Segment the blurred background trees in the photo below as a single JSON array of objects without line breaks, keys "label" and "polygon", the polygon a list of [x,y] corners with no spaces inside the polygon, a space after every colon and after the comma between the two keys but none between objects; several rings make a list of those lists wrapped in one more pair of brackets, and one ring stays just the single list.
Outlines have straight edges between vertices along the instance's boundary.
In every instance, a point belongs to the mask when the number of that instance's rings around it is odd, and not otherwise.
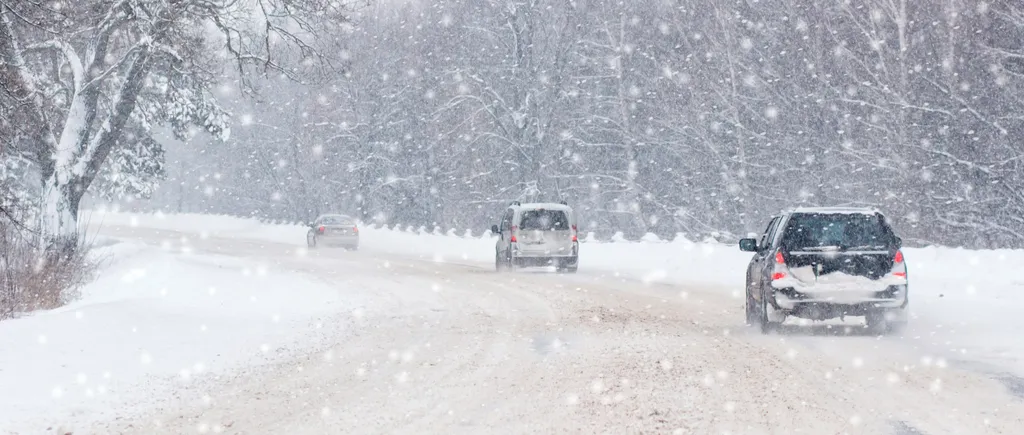
[{"label": "blurred background trees", "polygon": [[714,231],[728,237],[762,229],[770,214],[795,205],[877,206],[887,213],[909,242],[984,247],[1024,247],[1024,8],[1015,2],[871,0],[861,2],[739,1],[712,4],[699,0],[610,2],[576,0],[397,0],[356,7],[335,35],[337,68],[311,78],[289,77],[288,68],[270,75],[226,70],[212,93],[230,117],[232,136],[223,144],[201,134],[180,142],[162,138],[164,180],[155,190],[137,189],[138,201],[122,196],[121,205],[143,209],[223,213],[303,221],[321,212],[338,211],[389,224],[486,229],[510,200],[567,200],[580,211],[585,230],[637,238],[647,232],[703,238]]}]

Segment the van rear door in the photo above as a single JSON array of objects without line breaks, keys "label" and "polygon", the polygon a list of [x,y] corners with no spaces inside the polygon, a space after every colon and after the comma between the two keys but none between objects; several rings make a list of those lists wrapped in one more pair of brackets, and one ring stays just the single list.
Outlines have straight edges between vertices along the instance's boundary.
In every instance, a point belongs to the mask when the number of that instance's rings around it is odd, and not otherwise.
[{"label": "van rear door", "polygon": [[557,210],[536,209],[522,211],[518,228],[518,241],[523,252],[533,255],[566,256],[571,255],[573,246],[572,237],[573,233],[570,220],[570,213],[563,210]]}]

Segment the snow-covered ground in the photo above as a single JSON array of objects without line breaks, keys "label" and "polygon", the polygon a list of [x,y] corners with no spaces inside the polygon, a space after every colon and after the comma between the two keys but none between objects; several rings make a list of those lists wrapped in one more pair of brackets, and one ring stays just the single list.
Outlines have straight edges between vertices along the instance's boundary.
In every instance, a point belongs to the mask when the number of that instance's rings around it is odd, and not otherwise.
[{"label": "snow-covered ground", "polygon": [[243,261],[235,258],[189,252],[188,244],[176,243],[165,248],[101,239],[96,254],[106,264],[96,280],[82,289],[81,299],[67,306],[0,323],[0,430],[0,434],[26,427],[26,433],[37,433],[39,421],[71,423],[112,417],[114,408],[120,416],[136,406],[140,411],[155,405],[152,399],[172,387],[188,386],[194,379],[244,367],[269,363],[288,356],[290,352],[316,347],[331,334],[340,333],[336,326],[329,331],[322,328],[323,320],[332,313],[350,309],[359,299],[351,294],[342,299],[340,292],[298,274],[276,270],[272,265]]},{"label": "snow-covered ground", "polygon": [[[1018,331],[1024,330],[1024,317],[1017,314],[1019,307],[1024,306],[1024,267],[1024,250],[995,250],[983,251],[941,247],[904,248],[911,279],[912,323],[906,334],[931,352],[950,354],[950,358],[984,364],[989,370],[1010,372],[1024,377],[1024,340],[1019,339]],[[736,297],[739,305],[744,270],[750,256],[731,245],[678,239],[670,242],[589,242],[581,246],[581,273],[624,277],[652,283],[670,283],[716,290]],[[416,229],[389,230],[367,227],[362,229],[361,247],[377,252],[418,257],[437,261],[482,264],[492,264],[494,238],[475,230],[467,237],[467,230],[451,231],[443,235]],[[252,219],[223,216],[190,214],[178,215],[98,212],[92,213],[91,224],[137,226],[205,234],[210,236],[246,238],[304,246],[306,228],[300,225],[264,224]]]},{"label": "snow-covered ground", "polygon": [[[780,348],[774,339],[731,332],[742,329],[741,280],[749,255],[727,245],[691,241],[584,243],[579,276],[548,277],[525,274],[505,284],[482,272],[493,267],[493,237],[467,237],[465,230],[443,235],[363,227],[360,253],[306,252],[303,225],[267,224],[234,216],[86,213],[91,231],[117,235],[121,242],[104,239],[98,253],[110,260],[98,279],[84,289],[81,300],[62,308],[0,323],[0,391],[17,392],[0,397],[0,432],[38,433],[41,427],[143,415],[176,413],[235,395],[229,387],[210,387],[225,379],[238,379],[249,403],[258,388],[270,395],[305,379],[263,380],[237,377],[239,372],[315,354],[332,345],[353,364],[337,375],[334,396],[382,369],[381,360],[401,364],[416,353],[435,354],[439,378],[421,382],[449,385],[438,392],[454,401],[475,399],[455,393],[471,385],[525,380],[480,365],[471,380],[457,381],[444,368],[453,352],[485,362],[511,352],[518,340],[500,341],[526,333],[533,348],[543,344],[543,354],[560,351],[568,339],[576,352],[615,353],[606,359],[572,360],[599,374],[622,362],[622,376],[648,376],[614,346],[601,351],[602,341],[621,342],[607,329],[569,331],[604,323],[642,326],[626,344],[642,359],[681,350],[689,360],[674,363],[705,374],[724,351],[732,358],[754,346],[773,345],[766,358],[792,359],[803,353],[831,356],[855,369],[873,368],[865,380],[846,379],[854,383],[906,377],[927,394],[940,375],[950,390],[967,395],[990,395],[991,388],[977,379],[998,379],[1002,372],[1024,377],[1024,345],[1016,334],[1024,325],[1015,308],[1023,305],[1023,251],[974,251],[936,247],[904,250],[912,279],[913,320],[905,337],[786,335]],[[251,403],[226,408],[223,424],[245,412],[259,430],[293,430],[289,423],[271,423],[276,416],[258,416]],[[359,405],[344,413],[348,417],[380,407],[361,399],[381,389],[349,391],[336,406]],[[836,367],[818,359],[790,368],[767,362],[792,377],[819,369],[830,380]],[[665,316],[674,305],[656,306],[663,314],[648,313],[653,304],[674,298],[692,309],[680,315],[688,320],[684,328]],[[467,347],[457,334],[473,328],[480,321],[492,342]],[[924,405],[906,411],[926,416],[933,406],[988,408],[971,397],[959,397],[943,405]],[[362,313],[374,319],[365,333],[386,335],[340,338]],[[720,347],[719,339],[684,346],[700,332],[739,336]],[[646,329],[679,337],[682,348],[671,350]],[[537,379],[531,389],[562,395],[564,386]],[[184,420],[163,430],[171,434],[183,427],[214,429],[203,421]],[[584,323],[545,332],[554,319],[576,317]],[[398,365],[390,376],[400,384],[418,371]],[[719,428],[747,422],[736,416],[695,428]],[[427,346],[417,351],[393,347],[384,356],[373,354],[394,345],[392,341]],[[983,377],[941,372],[949,361]],[[730,367],[757,379],[760,362],[748,361],[753,367]],[[736,407],[733,390],[716,393],[728,407]],[[926,370],[917,376],[905,371],[917,360]],[[810,378],[802,388],[833,388]],[[314,406],[285,402],[257,402],[269,406]],[[578,393],[546,400],[577,402]],[[887,373],[898,360],[904,374]],[[664,394],[653,380],[648,394]],[[543,426],[522,426],[522,430],[552,430]],[[857,399],[869,404],[879,399],[869,395]],[[694,373],[670,382],[691,382]],[[947,423],[971,426],[953,416]],[[654,362],[667,372],[673,363]],[[319,374],[331,380],[333,367]],[[450,327],[456,335],[436,335]],[[917,389],[901,392],[917,398]],[[617,403],[619,395],[601,398]],[[150,433],[138,427],[128,432]],[[379,325],[398,322],[392,329]]]}]

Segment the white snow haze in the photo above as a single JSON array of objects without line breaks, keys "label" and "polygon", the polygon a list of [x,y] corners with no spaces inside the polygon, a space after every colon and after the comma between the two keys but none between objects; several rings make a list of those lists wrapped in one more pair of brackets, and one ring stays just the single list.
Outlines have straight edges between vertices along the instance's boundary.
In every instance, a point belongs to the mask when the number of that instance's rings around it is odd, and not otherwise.
[{"label": "white snow haze", "polygon": [[953,435],[1024,433],[1024,116],[1024,7],[1016,2],[865,0],[843,2],[644,0],[610,2],[585,0],[56,0],[0,2],[0,434],[515,434],[560,433]]}]

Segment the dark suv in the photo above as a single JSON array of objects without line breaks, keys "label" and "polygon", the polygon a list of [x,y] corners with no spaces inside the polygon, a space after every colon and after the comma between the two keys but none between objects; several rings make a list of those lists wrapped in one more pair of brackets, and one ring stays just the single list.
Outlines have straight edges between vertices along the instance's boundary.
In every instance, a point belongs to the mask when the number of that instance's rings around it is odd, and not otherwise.
[{"label": "dark suv", "polygon": [[760,240],[740,239],[741,250],[755,253],[746,272],[746,318],[748,323],[756,325],[765,333],[791,316],[814,320],[824,320],[849,316],[864,316],[868,327],[878,331],[895,331],[906,325],[909,300],[907,270],[901,250],[902,243],[880,212],[872,209],[826,207],[796,209],[772,218]]}]

